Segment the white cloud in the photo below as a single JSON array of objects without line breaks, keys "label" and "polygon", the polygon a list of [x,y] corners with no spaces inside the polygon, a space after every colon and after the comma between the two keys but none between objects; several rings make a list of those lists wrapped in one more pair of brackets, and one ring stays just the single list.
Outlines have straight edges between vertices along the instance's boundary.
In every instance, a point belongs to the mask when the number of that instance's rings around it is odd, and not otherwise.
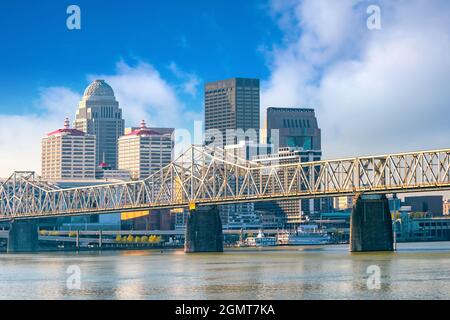
[{"label": "white cloud", "polygon": [[183,92],[190,95],[194,97],[197,95],[198,91],[198,87],[200,83],[200,80],[196,74],[190,73],[185,72],[180,69],[175,62],[171,62],[168,67],[168,68],[179,80],[183,81],[181,85],[181,88]]},{"label": "white cloud", "polygon": [[377,1],[381,8],[382,30],[370,31],[366,28],[366,8],[370,4],[366,1],[349,0],[343,1],[326,0],[287,1],[273,0],[271,9],[285,35],[284,42],[273,50],[270,63],[271,77],[263,83],[262,102],[263,113],[268,106],[306,106],[315,108],[322,131],[322,148],[326,158],[444,147],[449,147],[450,127],[447,122],[450,109],[450,54],[450,23],[449,19],[450,5],[449,1]]},{"label": "white cloud", "polygon": [[123,114],[128,126],[135,126],[139,124],[140,120],[145,119],[149,125],[154,126],[176,127],[185,126],[184,115],[186,112],[186,107],[177,94],[177,84],[172,84],[163,79],[160,74],[152,65],[142,62],[133,67],[122,61],[117,64],[116,73],[112,75],[93,75],[89,76],[89,80],[98,79],[104,79],[107,83],[111,85],[123,111]]},{"label": "white cloud", "polygon": [[0,150],[2,150],[2,155],[0,158],[0,177],[8,177],[13,171],[22,170],[28,170],[40,172],[41,140],[47,133],[62,127],[66,117],[73,119],[74,109],[81,97],[66,87],[49,87],[41,90],[39,99],[35,103],[36,107],[42,112],[29,115],[0,115]]},{"label": "white cloud", "polygon": [[[193,110],[189,110],[181,100],[180,95],[184,93],[192,94],[198,83],[192,83],[191,75],[186,76],[181,70],[177,69],[184,77],[174,84],[163,79],[159,72],[151,65],[140,61],[136,66],[131,66],[122,61],[117,64],[116,73],[108,75],[90,75],[86,78],[90,81],[97,78],[105,79],[112,87],[123,111],[123,115],[127,126],[137,126],[142,119],[146,119],[148,125],[191,129],[194,120],[200,120],[203,116]],[[0,177],[6,177],[16,170],[30,170],[40,172],[41,146],[41,138],[47,133],[62,127],[65,117],[73,120],[81,95],[66,87],[51,87],[42,89],[35,106],[39,113],[24,115],[0,115],[0,149],[5,156],[0,157]],[[180,94],[179,88],[184,88]]]}]

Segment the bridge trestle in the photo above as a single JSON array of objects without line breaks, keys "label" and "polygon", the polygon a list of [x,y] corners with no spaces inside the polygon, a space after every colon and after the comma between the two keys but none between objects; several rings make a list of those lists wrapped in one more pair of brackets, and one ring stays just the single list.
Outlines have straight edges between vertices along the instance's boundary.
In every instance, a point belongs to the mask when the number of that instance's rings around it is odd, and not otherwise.
[{"label": "bridge trestle", "polygon": [[202,207],[199,207],[189,212],[189,215],[186,228],[185,243],[185,252],[188,253],[213,252],[223,252],[223,236],[222,225],[220,216],[218,206],[206,206]]},{"label": "bridge trestle", "polygon": [[384,195],[359,195],[354,204],[351,216],[350,243],[350,252],[392,251],[393,251],[393,234],[391,214],[387,197]]},{"label": "bridge trestle", "polygon": [[33,221],[12,221],[10,224],[10,229],[7,242],[7,253],[29,253],[38,251],[38,229],[37,224]]}]

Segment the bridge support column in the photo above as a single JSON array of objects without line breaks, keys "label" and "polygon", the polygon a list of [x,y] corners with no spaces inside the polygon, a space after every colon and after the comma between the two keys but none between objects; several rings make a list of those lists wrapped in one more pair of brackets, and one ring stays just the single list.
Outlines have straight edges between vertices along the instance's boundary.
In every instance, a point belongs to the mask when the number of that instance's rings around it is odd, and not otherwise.
[{"label": "bridge support column", "polygon": [[185,253],[208,252],[223,252],[223,238],[222,225],[218,208],[217,206],[207,206],[201,207],[191,211],[190,210],[186,228],[185,241]]},{"label": "bridge support column", "polygon": [[351,218],[350,241],[350,252],[393,251],[393,238],[391,214],[389,209],[388,200],[385,195],[360,195],[357,199],[353,207]]},{"label": "bridge support column", "polygon": [[38,251],[38,228],[36,222],[26,221],[14,221],[10,223],[10,229],[8,237],[7,246],[7,253],[25,253],[34,252]]}]

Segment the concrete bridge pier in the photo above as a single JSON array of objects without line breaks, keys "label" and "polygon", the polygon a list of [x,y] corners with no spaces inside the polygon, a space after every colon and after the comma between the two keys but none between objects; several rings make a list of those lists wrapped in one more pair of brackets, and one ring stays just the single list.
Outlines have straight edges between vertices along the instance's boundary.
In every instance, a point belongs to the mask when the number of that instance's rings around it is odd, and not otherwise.
[{"label": "concrete bridge pier", "polygon": [[38,251],[38,227],[36,223],[32,221],[12,221],[10,224],[10,229],[7,242],[7,253],[27,253],[34,252]]},{"label": "concrete bridge pier", "polygon": [[354,205],[351,216],[350,241],[350,252],[393,251],[393,235],[391,214],[389,208],[388,200],[385,195],[359,195]]},{"label": "concrete bridge pier", "polygon": [[223,238],[222,225],[220,216],[218,206],[206,206],[202,207],[199,207],[189,212],[189,215],[186,228],[185,241],[185,253],[211,252],[223,252]]}]

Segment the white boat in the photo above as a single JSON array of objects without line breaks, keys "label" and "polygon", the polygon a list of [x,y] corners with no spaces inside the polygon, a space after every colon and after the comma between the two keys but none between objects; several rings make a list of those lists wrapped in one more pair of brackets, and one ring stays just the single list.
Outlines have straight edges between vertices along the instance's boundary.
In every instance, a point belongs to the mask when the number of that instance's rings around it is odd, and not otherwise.
[{"label": "white boat", "polygon": [[255,247],[259,247],[276,246],[277,244],[277,239],[278,238],[274,237],[265,236],[261,229],[260,231],[259,229],[258,235],[255,237],[249,237],[245,240],[245,244],[246,246]]},{"label": "white boat", "polygon": [[277,241],[278,245],[318,245],[327,244],[331,243],[331,236],[324,232],[318,229],[317,225],[303,225],[293,232],[286,231],[278,233],[277,237]]}]

